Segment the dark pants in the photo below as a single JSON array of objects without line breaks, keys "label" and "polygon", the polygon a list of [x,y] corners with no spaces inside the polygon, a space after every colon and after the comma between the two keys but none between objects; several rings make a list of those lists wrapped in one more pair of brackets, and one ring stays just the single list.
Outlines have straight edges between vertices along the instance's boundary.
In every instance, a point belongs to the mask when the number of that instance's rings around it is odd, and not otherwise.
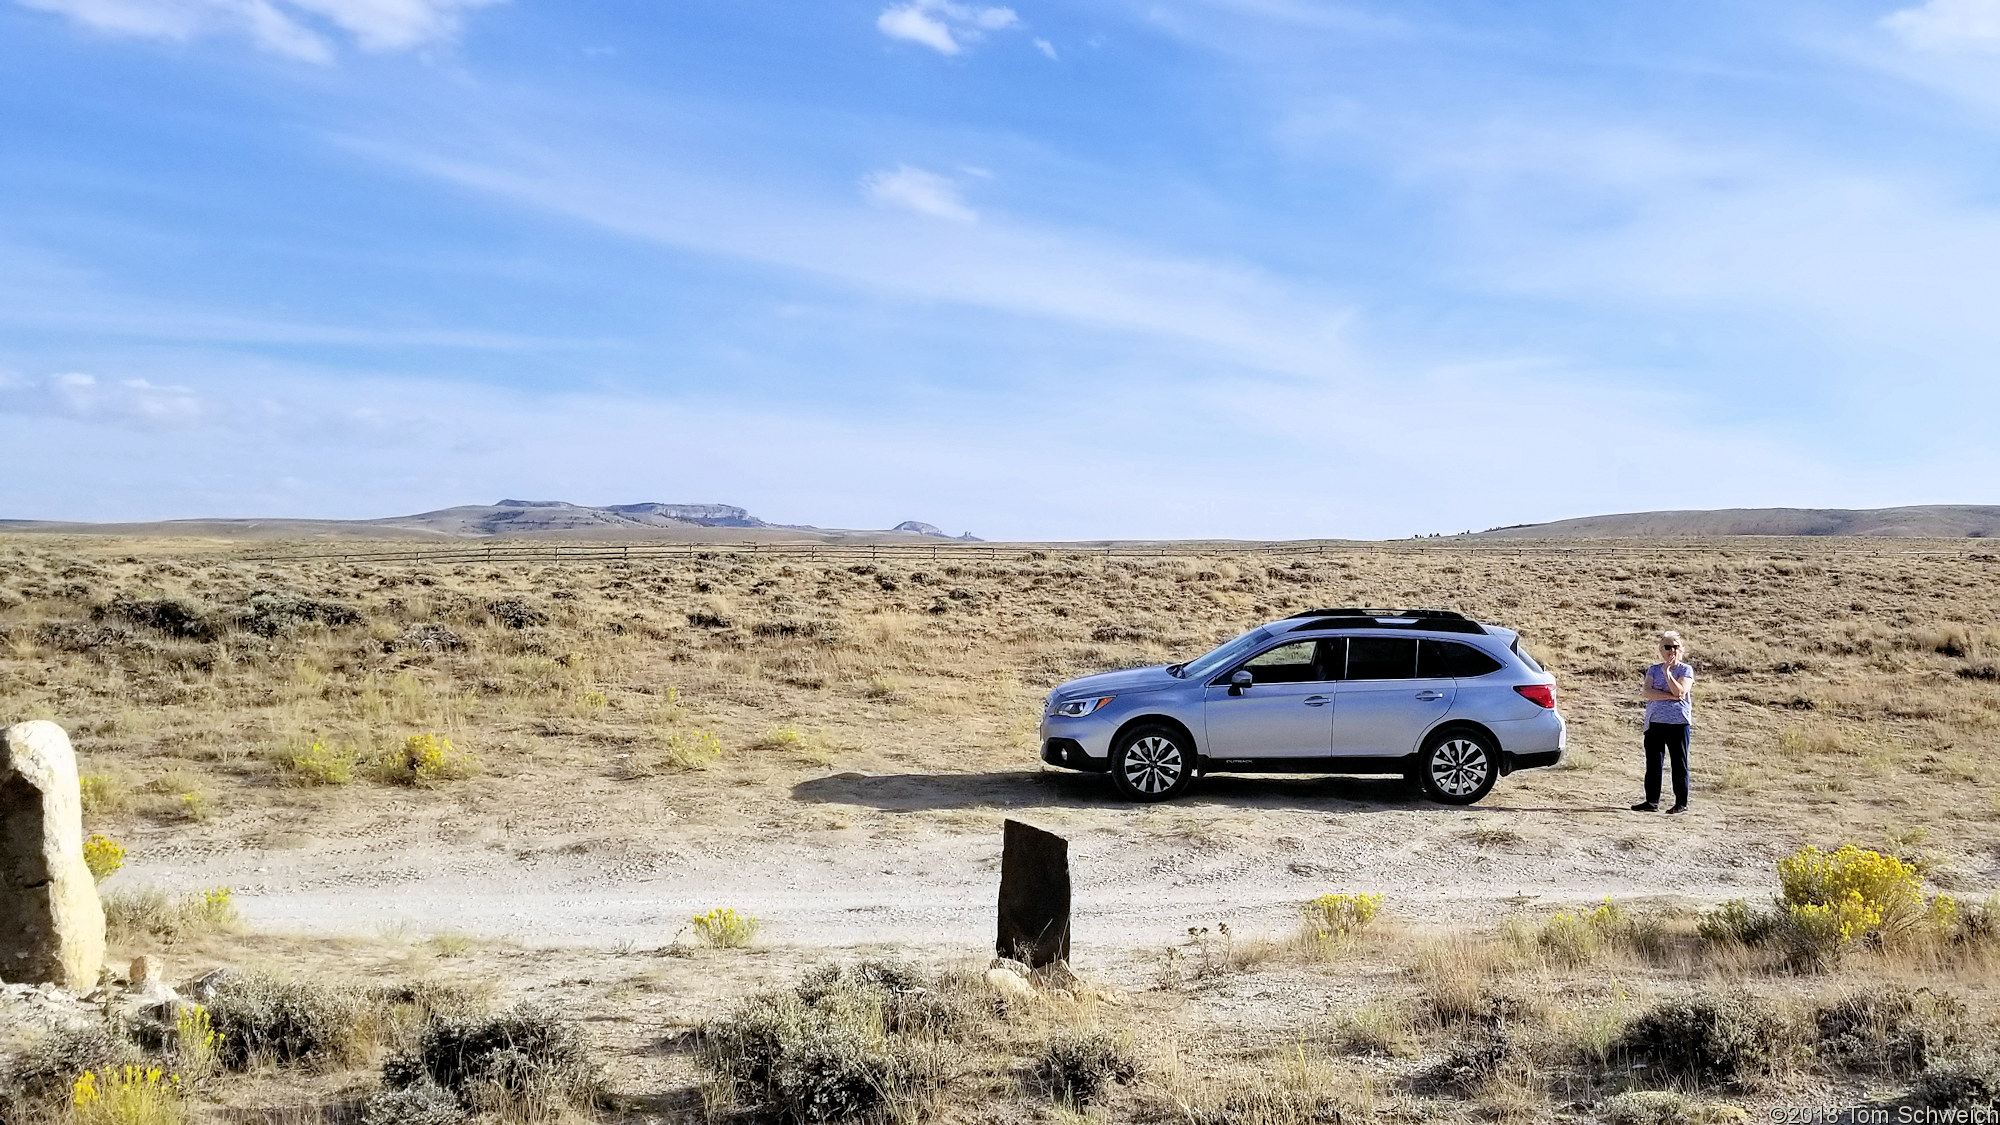
[{"label": "dark pants", "polygon": [[1688,724],[1649,723],[1644,730],[1644,746],[1646,758],[1645,789],[1647,802],[1656,804],[1660,800],[1662,780],[1662,758],[1671,758],[1675,803],[1684,806],[1689,800],[1688,757],[1691,728]]}]

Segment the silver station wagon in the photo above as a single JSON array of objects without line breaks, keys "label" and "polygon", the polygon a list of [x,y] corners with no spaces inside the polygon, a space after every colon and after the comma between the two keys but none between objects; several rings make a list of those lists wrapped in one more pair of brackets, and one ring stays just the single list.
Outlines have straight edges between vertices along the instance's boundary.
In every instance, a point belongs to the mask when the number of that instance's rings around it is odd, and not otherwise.
[{"label": "silver station wagon", "polygon": [[1184,794],[1198,775],[1217,772],[1406,775],[1438,802],[1463,806],[1483,799],[1498,778],[1515,770],[1558,765],[1566,747],[1566,727],[1556,707],[1555,679],[1520,647],[1518,634],[1450,611],[1341,608],[1306,611],[1252,630],[1189,662],[1099,674],[1063,683],[1048,696],[1041,725],[1042,761],[1064,768],[1107,773],[1122,794],[1135,801],[1162,801]]}]

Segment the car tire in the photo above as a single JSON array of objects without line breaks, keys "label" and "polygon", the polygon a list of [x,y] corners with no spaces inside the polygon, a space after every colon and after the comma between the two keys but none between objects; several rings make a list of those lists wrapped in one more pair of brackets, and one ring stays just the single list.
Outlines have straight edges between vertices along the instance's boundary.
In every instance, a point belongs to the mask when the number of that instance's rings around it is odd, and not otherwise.
[{"label": "car tire", "polygon": [[1161,725],[1149,725],[1133,729],[1120,739],[1111,756],[1111,775],[1115,788],[1128,800],[1140,802],[1165,801],[1181,795],[1192,785],[1198,768],[1198,759],[1190,739],[1180,731]]},{"label": "car tire", "polygon": [[1436,802],[1452,805],[1475,804],[1490,792],[1500,773],[1500,753],[1490,737],[1476,731],[1456,729],[1436,733],[1427,738],[1417,757],[1416,772],[1418,783],[1427,796]]}]

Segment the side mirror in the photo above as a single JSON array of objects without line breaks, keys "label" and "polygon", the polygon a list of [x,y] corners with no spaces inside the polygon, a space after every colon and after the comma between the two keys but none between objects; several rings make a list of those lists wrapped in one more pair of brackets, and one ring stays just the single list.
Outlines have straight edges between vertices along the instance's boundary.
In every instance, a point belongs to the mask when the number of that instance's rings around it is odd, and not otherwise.
[{"label": "side mirror", "polygon": [[1248,669],[1239,669],[1230,676],[1230,694],[1239,695],[1255,681],[1253,675]]}]

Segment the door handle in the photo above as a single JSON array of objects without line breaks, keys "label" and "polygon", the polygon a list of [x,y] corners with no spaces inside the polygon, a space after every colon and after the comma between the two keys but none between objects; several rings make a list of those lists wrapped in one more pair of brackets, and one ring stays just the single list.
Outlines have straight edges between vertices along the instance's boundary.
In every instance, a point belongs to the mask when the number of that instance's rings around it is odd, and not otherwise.
[{"label": "door handle", "polygon": [[1426,689],[1417,693],[1415,699],[1422,701],[1435,701],[1443,698],[1443,693],[1435,690]]},{"label": "door handle", "polygon": [[1317,707],[1323,706],[1332,701],[1330,697],[1322,695],[1315,695],[1304,698],[1303,702],[1306,706]]}]

